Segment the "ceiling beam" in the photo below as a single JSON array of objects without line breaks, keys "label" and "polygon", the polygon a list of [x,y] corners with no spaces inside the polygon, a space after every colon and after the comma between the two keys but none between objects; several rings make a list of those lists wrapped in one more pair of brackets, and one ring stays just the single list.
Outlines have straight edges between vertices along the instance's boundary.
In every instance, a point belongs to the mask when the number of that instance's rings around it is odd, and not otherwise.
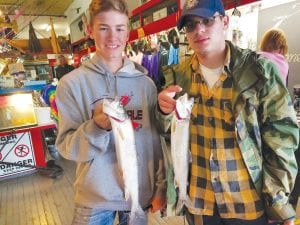
[{"label": "ceiling beam", "polygon": [[[65,15],[61,15],[47,14],[28,14],[24,13],[20,16],[32,16],[39,17],[43,16],[50,17],[60,17],[67,18],[67,16]],[[7,15],[12,16],[16,14],[8,13],[10,14],[4,14]]]}]

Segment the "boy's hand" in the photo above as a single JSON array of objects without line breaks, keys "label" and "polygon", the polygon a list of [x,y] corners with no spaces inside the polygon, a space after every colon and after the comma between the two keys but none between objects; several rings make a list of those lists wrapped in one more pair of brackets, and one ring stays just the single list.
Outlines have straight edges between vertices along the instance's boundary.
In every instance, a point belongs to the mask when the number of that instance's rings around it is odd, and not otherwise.
[{"label": "boy's hand", "polygon": [[101,102],[100,104],[96,104],[96,105],[93,112],[93,119],[97,126],[101,128],[102,129],[107,130],[111,130],[111,124],[109,118],[103,111],[103,105]]},{"label": "boy's hand", "polygon": [[165,114],[170,114],[174,109],[176,105],[176,100],[172,98],[174,97],[176,93],[178,93],[182,91],[182,89],[180,86],[176,85],[172,85],[160,92],[158,96],[158,102],[160,110]]}]

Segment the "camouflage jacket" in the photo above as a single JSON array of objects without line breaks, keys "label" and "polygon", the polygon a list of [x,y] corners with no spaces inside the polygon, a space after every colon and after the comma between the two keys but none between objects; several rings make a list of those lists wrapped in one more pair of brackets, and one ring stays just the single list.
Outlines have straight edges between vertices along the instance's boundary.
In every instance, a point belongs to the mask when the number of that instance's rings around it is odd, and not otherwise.
[{"label": "camouflage jacket", "polygon": [[[229,41],[226,45],[230,48],[231,54],[229,67],[225,67],[225,71],[233,76],[233,86],[235,95],[232,99],[232,103],[235,120],[236,139],[237,139],[244,161],[258,193],[265,202],[265,209],[270,219],[277,220],[285,220],[295,216],[295,212],[292,206],[288,202],[288,198],[293,188],[298,169],[295,157],[293,152],[298,148],[299,138],[299,130],[296,116],[289,93],[282,81],[276,66],[269,61],[250,50],[244,50],[234,46]],[[166,81],[166,86],[176,84],[180,85],[183,89],[182,93],[189,93],[191,81],[192,68],[189,59],[184,63],[171,67],[165,68],[164,73]],[[165,130],[172,118],[158,113],[159,119]]]}]

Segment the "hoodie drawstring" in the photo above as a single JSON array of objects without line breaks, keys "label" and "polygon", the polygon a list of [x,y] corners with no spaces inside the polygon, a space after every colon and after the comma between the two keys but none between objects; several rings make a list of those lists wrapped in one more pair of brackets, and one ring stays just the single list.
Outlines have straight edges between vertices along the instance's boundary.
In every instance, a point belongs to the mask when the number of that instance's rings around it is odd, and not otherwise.
[{"label": "hoodie drawstring", "polygon": [[[113,75],[110,75],[110,74],[106,72],[105,77],[106,87],[106,91],[109,95],[114,94],[113,97],[118,96],[117,80],[117,76]],[[112,87],[111,83],[110,78],[114,79],[114,90],[112,90],[112,88],[110,87]]]}]

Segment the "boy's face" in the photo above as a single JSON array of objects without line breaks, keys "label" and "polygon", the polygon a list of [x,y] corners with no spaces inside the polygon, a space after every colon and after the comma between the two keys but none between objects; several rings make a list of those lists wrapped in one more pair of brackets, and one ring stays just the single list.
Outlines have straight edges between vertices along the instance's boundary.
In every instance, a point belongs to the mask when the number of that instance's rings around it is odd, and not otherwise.
[{"label": "boy's face", "polygon": [[92,27],[91,36],[95,41],[96,47],[96,51],[106,60],[122,58],[122,53],[126,45],[126,43],[129,37],[128,19],[127,15],[121,13],[117,11],[111,10],[106,12],[102,12],[95,16]]},{"label": "boy's face", "polygon": [[215,15],[215,16],[205,21],[210,21],[209,23],[205,24],[203,19],[199,17],[195,16],[191,16],[187,19],[190,21],[190,24],[196,24],[191,28],[186,30],[186,36],[189,43],[192,49],[200,56],[205,56],[219,51],[219,50],[225,42],[225,36],[224,32],[225,32],[228,26],[228,17],[226,16]]}]

